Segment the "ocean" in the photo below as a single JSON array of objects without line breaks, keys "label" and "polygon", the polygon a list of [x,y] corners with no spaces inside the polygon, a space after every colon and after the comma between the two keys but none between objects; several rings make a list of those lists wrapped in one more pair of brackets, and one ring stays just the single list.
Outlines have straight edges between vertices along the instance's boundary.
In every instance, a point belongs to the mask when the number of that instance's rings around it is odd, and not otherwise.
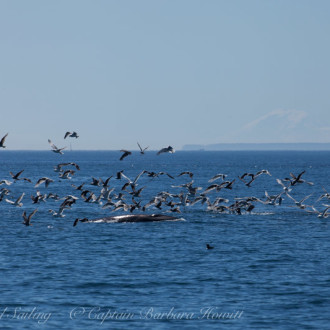
[{"label": "ocean", "polygon": [[[65,151],[64,156],[49,151],[20,151],[0,150],[0,180],[9,180],[12,184],[1,183],[3,197],[0,203],[1,227],[0,254],[0,280],[1,286],[0,329],[82,329],[86,328],[139,329],[330,329],[330,258],[330,233],[329,218],[317,216],[330,202],[326,197],[320,198],[330,187],[329,167],[330,152],[324,151],[182,151],[157,156],[155,151],[147,151],[144,156],[136,152],[119,162],[120,151]],[[142,170],[156,173],[165,172],[154,177],[145,172],[136,182],[136,190],[144,188],[139,196],[133,198],[139,206],[131,212],[122,208],[114,211],[115,206],[103,208],[107,201],[101,198],[87,202],[74,187],[84,183],[83,189],[99,198],[102,187],[91,185],[92,178],[105,180],[111,176],[108,189],[115,188],[110,195],[113,202],[117,204],[120,191],[127,204],[132,203],[132,187],[121,190],[127,178],[116,179],[116,174],[121,170],[132,182]],[[164,214],[177,217],[177,221],[129,223],[98,223],[80,222],[74,227],[75,218],[93,219],[124,214]],[[69,164],[62,168],[75,170],[71,179],[61,179],[54,168],[58,163],[78,163],[80,170]],[[203,193],[212,184],[222,184],[222,178],[209,183],[212,177],[219,173],[227,175],[225,179],[232,183],[232,189],[220,188]],[[55,217],[49,210],[59,211],[59,207],[67,194],[80,198],[62,212],[65,217]],[[252,196],[261,201],[249,201],[255,207],[249,212],[244,205],[239,209],[225,207]],[[260,173],[248,187],[240,178],[244,173],[255,173],[267,169],[271,175]],[[161,192],[169,193],[167,199],[160,204],[140,209]],[[301,180],[290,187],[290,181],[283,181],[289,188],[289,197],[276,179],[293,179],[303,172]],[[49,198],[34,204],[31,198],[39,191],[40,195],[57,194],[60,200]],[[208,206],[218,197],[224,198],[223,209],[212,209]],[[35,189],[36,181],[43,176],[53,180],[46,189],[43,183]],[[23,211],[29,214],[36,209],[29,226],[23,225]],[[14,201],[24,192],[21,208],[11,204],[6,199]],[[267,196],[282,196],[282,202],[267,203]],[[29,178],[14,181],[9,172],[15,174],[24,169],[19,178]],[[202,193],[208,202],[192,201]],[[301,208],[294,205],[308,196]],[[185,171],[193,172],[191,178],[188,174],[178,175]],[[246,183],[252,176],[247,175],[243,179]],[[177,206],[181,213],[171,212]],[[188,195],[189,187],[197,188]],[[165,204],[171,200],[175,206]],[[206,244],[214,248],[207,249]]]}]

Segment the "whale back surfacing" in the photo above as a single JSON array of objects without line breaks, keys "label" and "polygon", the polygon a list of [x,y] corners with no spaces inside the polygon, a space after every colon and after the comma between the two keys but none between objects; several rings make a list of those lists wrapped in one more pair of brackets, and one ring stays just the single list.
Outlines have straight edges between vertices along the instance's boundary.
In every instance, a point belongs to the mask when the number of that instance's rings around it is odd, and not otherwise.
[{"label": "whale back surfacing", "polygon": [[140,222],[146,222],[167,221],[173,221],[184,220],[181,218],[179,218],[171,216],[159,214],[139,214],[137,215],[123,215],[106,217],[94,219],[89,219],[88,221],[84,221],[82,222],[103,223],[111,223]]}]

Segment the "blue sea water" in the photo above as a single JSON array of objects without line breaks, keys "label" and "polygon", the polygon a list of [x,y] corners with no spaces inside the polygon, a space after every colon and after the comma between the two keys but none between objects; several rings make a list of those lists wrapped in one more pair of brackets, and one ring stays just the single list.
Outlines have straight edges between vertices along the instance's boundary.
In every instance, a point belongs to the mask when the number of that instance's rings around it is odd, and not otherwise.
[{"label": "blue sea water", "polygon": [[[74,219],[86,217],[90,219],[128,213],[121,210],[102,209],[99,203],[85,203],[78,192],[71,185],[85,183],[84,189],[93,190],[97,196],[101,188],[90,185],[92,177],[105,179],[113,174],[109,184],[118,193],[126,180],[115,180],[116,173],[121,170],[132,180],[143,170],[168,172],[174,179],[162,175],[153,179],[144,175],[138,181],[139,187],[145,187],[139,199],[143,205],[159,192],[166,191],[175,193],[186,192],[186,188],[179,186],[192,180],[187,175],[177,176],[183,171],[193,171],[193,186],[201,187],[198,194],[211,184],[207,181],[216,174],[225,173],[230,181],[235,179],[232,190],[211,191],[208,195],[212,201],[219,196],[227,198],[233,203],[235,198],[253,196],[265,200],[265,190],[272,196],[284,191],[275,179],[290,177],[290,172],[296,175],[305,170],[302,179],[315,183],[311,186],[305,183],[295,185],[290,193],[297,201],[311,194],[305,203],[321,211],[329,201],[318,199],[326,190],[330,191],[330,152],[286,152],[282,151],[262,152],[180,152],[158,155],[151,151],[142,156],[136,152],[119,162],[120,152],[106,151],[67,151],[63,156],[48,151],[5,151],[0,152],[0,179],[13,181],[9,173],[24,170],[21,176],[31,179],[32,183],[20,179],[9,186],[1,184],[11,192],[0,201],[1,229],[0,252],[0,280],[1,286],[0,329],[82,329],[86,328],[143,329],[330,329],[330,263],[329,218],[318,218],[316,214],[294,206],[294,202],[283,193],[283,204],[275,206],[254,202],[255,208],[251,213],[235,214],[206,211],[206,205],[180,206],[181,214],[168,213],[169,207],[147,209],[145,213],[158,213],[179,216],[185,220],[145,223],[80,223],[73,228]],[[58,210],[61,201],[51,200],[33,205],[30,197],[38,190],[42,193],[56,193],[61,197],[72,194],[80,198],[70,209],[64,211],[65,218],[54,218],[48,209]],[[76,162],[80,167],[71,180],[60,180],[52,168],[62,162]],[[246,172],[254,173],[263,169],[268,169],[272,176],[261,175],[248,187],[236,177]],[[23,226],[22,211],[32,212],[36,207],[38,211],[31,219],[32,226]],[[36,181],[44,175],[55,180],[49,186],[34,188]],[[16,199],[25,191],[22,208],[11,205],[4,199]],[[123,191],[126,200],[130,202],[130,195]],[[207,243],[215,248],[206,250]]]}]

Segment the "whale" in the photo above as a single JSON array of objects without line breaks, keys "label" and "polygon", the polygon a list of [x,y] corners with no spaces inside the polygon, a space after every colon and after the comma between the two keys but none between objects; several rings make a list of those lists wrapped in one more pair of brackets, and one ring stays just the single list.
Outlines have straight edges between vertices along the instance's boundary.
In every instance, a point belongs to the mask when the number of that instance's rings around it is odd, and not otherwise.
[{"label": "whale", "polygon": [[73,225],[74,226],[76,226],[78,222],[97,223],[124,223],[147,222],[170,221],[176,221],[185,220],[182,218],[180,218],[167,215],[159,214],[140,214],[134,215],[130,214],[128,215],[122,215],[105,217],[93,219],[84,218],[82,219],[76,219]]}]

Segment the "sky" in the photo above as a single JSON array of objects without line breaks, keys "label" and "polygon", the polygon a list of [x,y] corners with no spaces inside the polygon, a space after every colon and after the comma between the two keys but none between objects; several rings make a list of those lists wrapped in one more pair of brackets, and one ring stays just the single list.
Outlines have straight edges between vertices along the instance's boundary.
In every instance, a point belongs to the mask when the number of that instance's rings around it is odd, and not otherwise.
[{"label": "sky", "polygon": [[[34,0],[0,0],[0,115],[0,138],[8,132],[6,144],[8,150],[49,150],[48,138],[58,147],[68,146],[70,141],[74,150],[98,150],[137,149],[137,142],[154,150],[170,145],[179,150],[186,144],[300,142],[330,142],[330,41],[330,0],[280,0],[225,0],[58,0],[54,1]],[[77,131],[79,139],[63,139],[66,131]]]}]

